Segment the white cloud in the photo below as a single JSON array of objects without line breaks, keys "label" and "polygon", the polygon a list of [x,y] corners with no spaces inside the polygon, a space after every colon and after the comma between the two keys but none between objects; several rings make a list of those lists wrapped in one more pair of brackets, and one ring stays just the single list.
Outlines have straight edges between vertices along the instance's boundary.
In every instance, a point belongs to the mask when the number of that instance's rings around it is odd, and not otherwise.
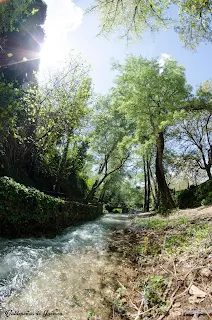
[{"label": "white cloud", "polygon": [[159,60],[160,71],[160,75],[163,71],[163,69],[165,65],[166,61],[173,59],[171,57],[171,56],[165,53],[162,53]]},{"label": "white cloud", "polygon": [[83,10],[79,7],[74,4],[71,0],[44,0],[47,4],[47,15],[44,27],[47,37],[47,38],[51,36],[52,38],[54,37],[61,36],[66,37],[67,33],[70,31],[74,30],[80,26],[82,22],[83,18]]},{"label": "white cloud", "polygon": [[164,61],[165,60],[171,60],[171,56],[165,53],[162,53],[161,55],[161,59],[159,59]]}]

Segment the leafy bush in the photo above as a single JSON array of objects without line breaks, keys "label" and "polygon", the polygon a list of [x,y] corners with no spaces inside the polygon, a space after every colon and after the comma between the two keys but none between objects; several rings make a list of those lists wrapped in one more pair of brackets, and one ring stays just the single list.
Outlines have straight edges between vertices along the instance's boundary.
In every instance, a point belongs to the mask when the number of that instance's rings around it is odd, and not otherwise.
[{"label": "leafy bush", "polygon": [[212,191],[210,192],[209,192],[208,196],[204,199],[202,200],[201,204],[204,205],[208,205],[212,204]]},{"label": "leafy bush", "polygon": [[168,279],[163,278],[163,276],[156,275],[152,275],[151,277],[142,282],[138,283],[138,286],[143,289],[145,302],[148,306],[150,308],[155,307],[153,306],[158,305],[162,311],[166,311],[167,307],[166,302],[164,299],[164,291],[166,290],[168,283]]},{"label": "leafy bush", "polygon": [[7,177],[2,177],[0,180],[0,236],[20,237],[29,236],[54,235],[65,227],[68,227],[81,222],[94,219],[102,213],[102,206],[97,206],[86,205],[75,202],[67,202],[63,200],[46,195],[34,188],[26,187],[16,182],[12,179]]},{"label": "leafy bush", "polygon": [[202,205],[200,204],[204,204],[204,205],[212,203],[212,180],[209,180],[197,186],[192,186],[188,189],[183,190],[178,193],[177,201],[180,209],[189,208],[194,208],[200,206]]}]

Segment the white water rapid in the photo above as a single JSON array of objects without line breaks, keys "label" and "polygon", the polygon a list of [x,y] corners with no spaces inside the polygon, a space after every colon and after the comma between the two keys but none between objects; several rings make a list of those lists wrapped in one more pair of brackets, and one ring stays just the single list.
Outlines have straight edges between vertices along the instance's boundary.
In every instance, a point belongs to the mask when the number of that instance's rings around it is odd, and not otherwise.
[{"label": "white water rapid", "polygon": [[104,250],[112,231],[115,229],[126,227],[130,224],[130,216],[117,214],[107,214],[99,219],[74,228],[68,228],[60,235],[53,239],[27,239],[7,240],[0,237],[0,319],[18,319],[37,320],[45,318],[52,319],[86,320],[89,313],[99,308],[103,308],[100,292],[101,280],[100,272],[104,266],[111,267],[106,260]]}]

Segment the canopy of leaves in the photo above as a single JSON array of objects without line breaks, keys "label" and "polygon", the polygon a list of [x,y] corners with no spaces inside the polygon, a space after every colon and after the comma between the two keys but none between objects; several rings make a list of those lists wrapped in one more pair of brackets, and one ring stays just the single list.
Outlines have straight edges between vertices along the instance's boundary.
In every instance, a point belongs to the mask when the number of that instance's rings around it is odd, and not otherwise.
[{"label": "canopy of leaves", "polygon": [[119,69],[119,74],[116,79],[116,86],[113,91],[114,99],[122,112],[126,114],[129,119],[133,120],[136,127],[138,140],[142,143],[150,144],[155,141],[156,135],[160,132],[164,132],[168,126],[176,120],[181,114],[184,103],[188,97],[191,89],[191,87],[186,83],[185,72],[184,68],[178,65],[176,61],[172,60],[167,60],[163,63],[157,59],[149,60],[142,58],[143,57],[137,58],[131,55],[126,61],[125,65],[116,65],[115,68]]},{"label": "canopy of leaves", "polygon": [[34,3],[36,6],[40,3],[44,4],[42,0],[12,0],[10,1],[6,1],[1,4],[0,5],[0,18],[1,22],[0,29],[0,33],[6,32],[8,31],[19,30],[19,29],[23,22],[25,22],[27,17],[30,15],[34,15],[38,10],[38,9],[33,8]]},{"label": "canopy of leaves", "polygon": [[4,81],[11,82],[17,81],[17,85],[21,85],[25,82],[36,82],[33,71],[38,71],[39,65],[39,58],[40,46],[44,39],[44,32],[42,27],[45,21],[47,5],[41,0],[23,0],[19,1],[15,0],[10,0],[0,5],[0,64],[1,72],[4,77]]},{"label": "canopy of leaves", "polygon": [[63,190],[68,194],[68,189],[72,190],[72,197],[77,189],[86,187],[81,178],[78,179],[78,174],[81,170],[84,162],[87,149],[87,144],[81,132],[81,126],[86,126],[83,123],[90,111],[89,107],[91,92],[91,80],[89,76],[89,67],[77,56],[70,56],[64,64],[60,66],[60,70],[56,70],[49,76],[47,81],[40,85],[29,86],[24,89],[16,88],[13,85],[0,82],[0,91],[2,99],[0,99],[0,107],[2,110],[0,121],[1,136],[0,147],[1,174],[11,176],[20,182],[40,188],[48,188],[52,191],[52,186],[57,182],[63,185]]},{"label": "canopy of leaves", "polygon": [[[157,31],[162,28],[167,28],[174,27],[175,31],[179,33],[180,40],[184,43],[185,47],[193,49],[201,42],[212,42],[212,4],[210,0],[188,0],[184,1],[178,0],[159,0],[148,1],[138,0],[114,0],[110,1],[106,0],[95,0],[91,9],[97,10],[100,16],[101,25],[102,29],[101,32],[107,35],[115,31],[121,31],[121,37],[127,37],[128,39],[139,38],[146,31]],[[177,11],[177,18],[173,17],[173,11]]]}]

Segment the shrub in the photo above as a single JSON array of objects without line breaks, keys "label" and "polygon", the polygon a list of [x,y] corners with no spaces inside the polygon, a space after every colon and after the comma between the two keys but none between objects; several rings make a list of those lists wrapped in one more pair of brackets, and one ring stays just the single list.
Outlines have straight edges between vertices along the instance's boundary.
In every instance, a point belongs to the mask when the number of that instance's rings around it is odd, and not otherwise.
[{"label": "shrub", "polygon": [[97,206],[87,205],[75,202],[67,202],[61,199],[52,197],[41,192],[34,188],[28,187],[15,182],[13,179],[6,177],[2,177],[0,180],[0,236],[8,236],[13,237],[54,235],[65,227],[68,227],[81,222],[94,219],[102,213],[102,206]]},{"label": "shrub", "polygon": [[177,202],[180,209],[190,208],[194,208],[200,206],[202,205],[200,204],[204,204],[204,205],[212,203],[212,195],[211,197],[212,189],[212,180],[209,180],[197,186],[192,186],[188,189],[183,190],[178,193]]},{"label": "shrub", "polygon": [[201,204],[204,205],[208,205],[212,204],[212,191],[210,192],[209,192],[206,198],[202,200]]}]

